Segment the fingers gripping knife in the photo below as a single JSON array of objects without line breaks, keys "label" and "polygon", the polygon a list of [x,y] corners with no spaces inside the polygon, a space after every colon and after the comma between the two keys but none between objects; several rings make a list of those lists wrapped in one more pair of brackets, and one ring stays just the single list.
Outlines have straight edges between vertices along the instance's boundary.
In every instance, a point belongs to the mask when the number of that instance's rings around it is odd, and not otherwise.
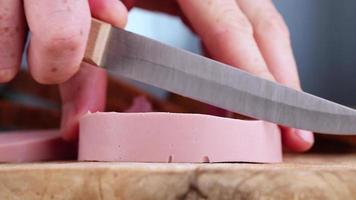
[{"label": "fingers gripping knife", "polygon": [[105,68],[113,75],[130,78],[151,85],[225,109],[258,119],[269,121],[280,125],[322,133],[350,135],[356,134],[356,111],[349,108],[303,92],[297,91],[267,80],[262,79],[233,67],[186,51],[171,47],[150,39],[120,29],[114,28],[107,24],[93,19],[92,27],[85,57],[85,61]]}]

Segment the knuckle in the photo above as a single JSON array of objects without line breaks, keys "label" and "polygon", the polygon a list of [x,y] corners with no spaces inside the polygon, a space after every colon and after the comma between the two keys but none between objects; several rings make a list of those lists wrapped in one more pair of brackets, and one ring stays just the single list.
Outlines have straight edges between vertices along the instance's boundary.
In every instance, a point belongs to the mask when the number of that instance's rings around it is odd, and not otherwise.
[{"label": "knuckle", "polygon": [[262,12],[263,14],[259,15],[259,17],[257,17],[256,24],[256,29],[260,31],[262,33],[267,33],[276,34],[276,35],[289,38],[290,34],[287,26],[284,21],[282,16],[277,12],[273,10],[268,11]]},{"label": "knuckle", "polygon": [[208,35],[210,39],[210,37],[223,37],[231,34],[243,36],[245,35],[252,36],[253,34],[253,27],[249,20],[242,12],[234,1],[212,0],[207,2],[213,11],[214,17],[209,17],[209,25],[210,31],[204,32],[200,35]]},{"label": "knuckle", "polygon": [[253,28],[249,20],[244,16],[237,16],[232,22],[232,27],[236,29],[238,31],[243,34],[253,35]]},{"label": "knuckle", "polygon": [[235,13],[230,13],[233,11],[227,10],[226,10],[224,14],[217,22],[216,28],[211,31],[211,33],[214,37],[223,38],[227,36],[225,35],[232,35],[230,34],[237,35],[243,35],[252,36],[253,34],[253,28],[251,24],[247,18],[243,16],[240,16]]},{"label": "knuckle", "polygon": [[57,30],[52,31],[45,36],[44,35],[41,39],[37,34],[34,39],[36,44],[35,49],[31,49],[31,52],[37,51],[33,53],[32,60],[30,68],[32,68],[31,72],[35,80],[40,83],[45,84],[56,84],[61,83],[69,79],[79,68],[79,64],[82,58],[82,54],[84,54],[84,49],[85,45],[83,45],[85,41],[78,30],[73,29]]},{"label": "knuckle", "polygon": [[237,12],[236,9],[230,8],[232,7],[228,7],[224,9],[223,10],[224,13],[221,15],[225,18],[225,22],[227,23],[223,23],[223,27],[225,24],[225,28],[230,28],[234,29],[240,33],[245,34],[253,34],[253,28],[248,18],[241,13]]},{"label": "knuckle", "polygon": [[79,34],[75,33],[75,31],[60,31],[49,35],[49,36],[45,38],[43,42],[45,50],[50,53],[56,55],[61,55],[69,53],[72,53],[79,50],[81,48],[83,41]]}]

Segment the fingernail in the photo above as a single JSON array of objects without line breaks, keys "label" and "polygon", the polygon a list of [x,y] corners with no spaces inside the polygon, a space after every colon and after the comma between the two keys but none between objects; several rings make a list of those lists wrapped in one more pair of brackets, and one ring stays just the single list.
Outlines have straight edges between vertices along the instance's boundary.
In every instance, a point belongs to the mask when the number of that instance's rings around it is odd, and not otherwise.
[{"label": "fingernail", "polygon": [[15,76],[17,70],[16,70],[13,68],[5,68],[1,69],[0,67],[0,82],[8,82],[12,80]]},{"label": "fingernail", "polygon": [[296,134],[304,141],[310,144],[313,144],[314,142],[314,137],[312,132],[303,130],[296,130]]}]

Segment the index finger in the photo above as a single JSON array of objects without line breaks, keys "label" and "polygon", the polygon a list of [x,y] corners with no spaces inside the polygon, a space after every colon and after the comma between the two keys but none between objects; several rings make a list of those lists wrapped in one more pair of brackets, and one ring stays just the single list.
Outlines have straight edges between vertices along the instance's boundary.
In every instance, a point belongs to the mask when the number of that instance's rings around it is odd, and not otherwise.
[{"label": "index finger", "polygon": [[81,62],[83,58],[89,32],[91,20],[89,5],[87,0],[25,0],[25,11],[30,31],[31,31],[31,37],[28,55],[28,61],[31,73],[36,81],[42,83],[60,83],[67,80],[78,71]]}]

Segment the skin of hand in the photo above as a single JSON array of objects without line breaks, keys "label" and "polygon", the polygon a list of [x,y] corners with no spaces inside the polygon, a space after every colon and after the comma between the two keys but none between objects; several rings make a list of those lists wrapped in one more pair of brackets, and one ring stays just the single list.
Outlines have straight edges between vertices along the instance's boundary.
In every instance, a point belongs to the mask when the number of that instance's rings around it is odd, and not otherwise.
[{"label": "skin of hand", "polygon": [[[163,12],[167,14],[180,16],[185,23],[190,27],[192,31],[198,35],[202,41],[207,54],[214,59],[236,67],[266,79],[278,82],[295,89],[301,90],[296,63],[292,51],[289,31],[282,17],[277,10],[271,0],[196,0],[192,1],[186,0],[122,0],[129,9],[135,6],[146,9],[159,12]],[[283,143],[286,149],[299,152],[305,151],[311,148],[314,142],[314,138],[312,132],[281,127]]]},{"label": "skin of hand", "polygon": [[60,84],[60,91],[63,104],[62,107],[62,117],[61,130],[64,138],[68,140],[75,140],[78,136],[78,118],[89,111],[101,111],[104,109],[106,88],[106,75],[104,71],[88,64],[82,62],[87,41],[91,22],[91,16],[99,19],[118,27],[122,28],[126,25],[127,17],[127,9],[120,1],[114,0],[6,0],[0,0],[0,83],[6,83],[13,79],[16,75],[20,67],[27,31],[31,33],[30,43],[27,52],[29,70],[32,76],[37,82],[45,84]]}]

